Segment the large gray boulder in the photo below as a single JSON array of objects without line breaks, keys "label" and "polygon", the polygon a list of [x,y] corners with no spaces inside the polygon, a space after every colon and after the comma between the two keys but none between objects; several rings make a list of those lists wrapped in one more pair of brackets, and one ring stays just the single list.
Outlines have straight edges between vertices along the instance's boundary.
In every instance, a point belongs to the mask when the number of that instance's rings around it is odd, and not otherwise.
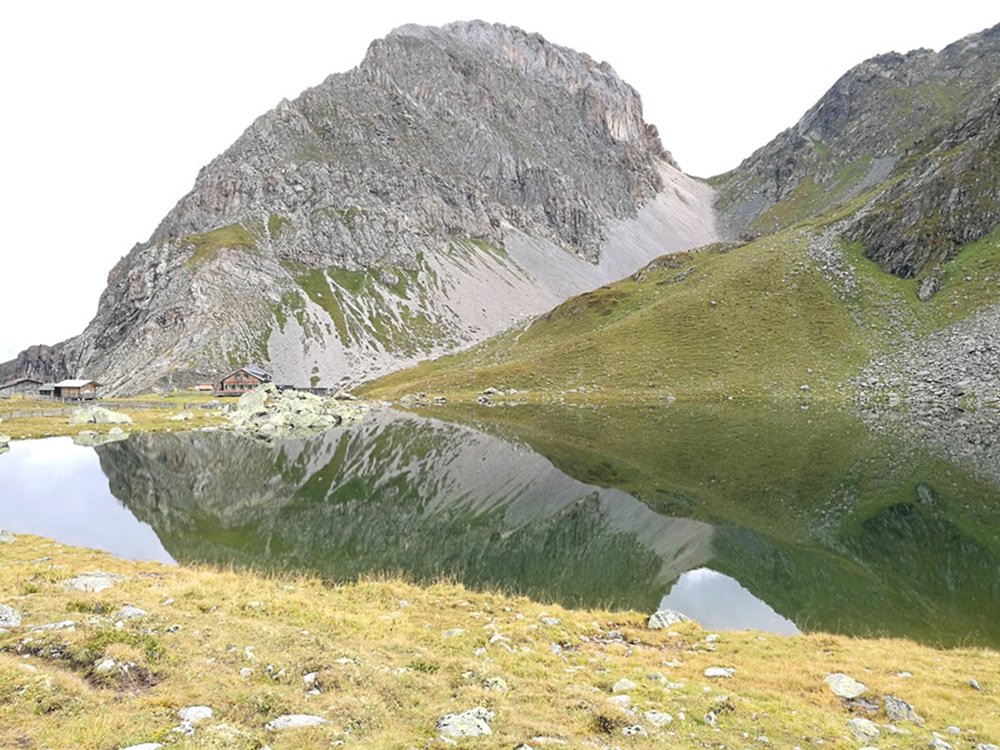
[{"label": "large gray boulder", "polygon": [[19,627],[22,619],[20,613],[8,606],[0,604],[0,628],[6,629]]},{"label": "large gray boulder", "polygon": [[291,390],[281,391],[271,383],[260,386],[242,395],[231,412],[227,415],[231,428],[265,441],[272,441],[287,437],[308,437],[344,423],[357,420],[370,409],[367,404],[320,397],[306,392]]},{"label": "large gray boulder", "polygon": [[129,424],[133,423],[132,418],[128,415],[98,406],[88,406],[75,409],[70,415],[69,420],[69,425],[96,424]]}]

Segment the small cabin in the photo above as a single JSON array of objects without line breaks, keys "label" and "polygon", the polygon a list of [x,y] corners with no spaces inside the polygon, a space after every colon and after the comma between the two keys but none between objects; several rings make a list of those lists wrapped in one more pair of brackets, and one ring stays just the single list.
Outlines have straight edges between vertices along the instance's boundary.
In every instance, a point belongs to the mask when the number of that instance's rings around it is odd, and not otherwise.
[{"label": "small cabin", "polygon": [[22,377],[0,385],[0,398],[5,398],[15,395],[30,396],[34,396],[38,394],[39,388],[43,385],[41,381],[32,378]]},{"label": "small cabin", "polygon": [[68,379],[53,384],[53,397],[68,400],[92,400],[97,398],[97,389],[99,385],[96,381],[88,379]]},{"label": "small cabin", "polygon": [[238,396],[262,384],[271,382],[271,375],[258,366],[249,364],[226,375],[220,380],[216,394],[220,396]]}]

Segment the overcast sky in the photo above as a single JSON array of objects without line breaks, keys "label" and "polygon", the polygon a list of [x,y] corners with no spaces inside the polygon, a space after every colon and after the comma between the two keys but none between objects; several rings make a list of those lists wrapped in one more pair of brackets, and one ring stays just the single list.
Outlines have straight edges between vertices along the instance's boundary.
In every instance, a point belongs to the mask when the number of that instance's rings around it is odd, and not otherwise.
[{"label": "overcast sky", "polygon": [[748,2],[641,3],[628,1],[562,5],[522,0],[402,3],[272,2],[212,0],[120,3],[76,2],[5,3],[0,13],[0,138],[3,174],[0,185],[3,213],[0,307],[0,362],[33,343],[54,343],[81,331],[94,313],[109,270],[137,242],[146,240],[166,213],[192,187],[197,171],[234,141],[256,116],[327,77],[358,65],[370,41],[405,23],[437,24],[474,18],[515,25],[608,62],[642,94],[647,120],[658,126],[664,143],[687,172],[705,177],[728,170],[795,120],[849,67],[879,52],[942,46],[1000,21],[991,3],[969,0],[924,4],[848,0],[829,4]]}]

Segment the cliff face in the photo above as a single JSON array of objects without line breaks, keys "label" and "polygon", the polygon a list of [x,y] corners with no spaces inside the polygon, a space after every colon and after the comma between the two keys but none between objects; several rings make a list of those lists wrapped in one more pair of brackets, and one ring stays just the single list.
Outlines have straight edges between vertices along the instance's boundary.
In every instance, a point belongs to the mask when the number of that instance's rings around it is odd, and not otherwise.
[{"label": "cliff face", "polygon": [[95,318],[79,336],[13,367],[49,377],[85,372],[115,391],[138,391],[171,378],[176,382],[209,378],[250,357],[265,362],[280,382],[331,385],[343,380],[356,380],[475,341],[586,289],[628,273],[655,255],[712,240],[711,190],[679,172],[642,115],[641,99],[608,65],[513,28],[470,21],[437,28],[406,26],[373,43],[358,68],[334,76],[260,117],[233,146],[200,171],[194,187],[165,218],[147,243],[137,246],[112,269]]},{"label": "cliff face", "polygon": [[[977,171],[983,159],[993,165],[996,139],[996,87],[1000,77],[1000,25],[958,41],[939,52],[923,50],[877,56],[851,69],[793,126],[748,158],[734,171],[716,178],[720,232],[727,237],[755,237],[822,213],[841,203],[892,183],[890,191],[872,203],[867,220],[860,221],[847,236],[864,241],[866,253],[890,271],[904,276],[917,274],[928,259],[942,256],[939,247],[978,239],[995,224],[995,186],[984,185],[990,176]],[[940,227],[932,217],[945,217]]]}]

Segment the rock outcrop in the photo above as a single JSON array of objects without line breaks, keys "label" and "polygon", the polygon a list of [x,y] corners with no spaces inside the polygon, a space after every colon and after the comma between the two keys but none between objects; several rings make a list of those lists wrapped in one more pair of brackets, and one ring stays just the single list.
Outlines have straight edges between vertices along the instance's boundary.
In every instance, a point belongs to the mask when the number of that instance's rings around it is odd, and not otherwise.
[{"label": "rock outcrop", "polygon": [[514,28],[471,21],[434,28],[407,25],[372,43],[363,62],[265,113],[224,153],[200,171],[194,187],[165,218],[147,242],[136,246],[112,269],[95,318],[81,335],[53,347],[35,347],[0,369],[0,374],[25,372],[48,379],[84,372],[100,380],[107,394],[142,391],[161,383],[211,380],[233,360],[259,359],[268,365],[277,382],[302,386],[355,381],[476,341],[589,288],[627,274],[659,254],[708,242],[714,237],[710,189],[680,172],[643,116],[640,98],[608,65]]},{"label": "rock outcrop", "polygon": [[[863,240],[867,254],[898,275],[915,275],[928,259],[948,254],[940,249],[981,237],[996,222],[984,214],[995,214],[996,197],[995,160],[995,97],[1000,68],[1000,25],[955,42],[941,51],[922,50],[876,56],[849,70],[797,123],[745,160],[738,168],[711,181],[718,189],[719,228],[723,237],[756,237],[818,214],[894,179],[895,188],[878,200],[866,219],[849,237]],[[989,158],[985,173],[975,166],[983,156]],[[928,207],[933,209],[924,221],[917,219]],[[891,239],[892,228],[902,231],[902,237]],[[933,221],[941,214],[945,220],[941,227]],[[991,211],[979,211],[985,205],[992,205]]]}]

